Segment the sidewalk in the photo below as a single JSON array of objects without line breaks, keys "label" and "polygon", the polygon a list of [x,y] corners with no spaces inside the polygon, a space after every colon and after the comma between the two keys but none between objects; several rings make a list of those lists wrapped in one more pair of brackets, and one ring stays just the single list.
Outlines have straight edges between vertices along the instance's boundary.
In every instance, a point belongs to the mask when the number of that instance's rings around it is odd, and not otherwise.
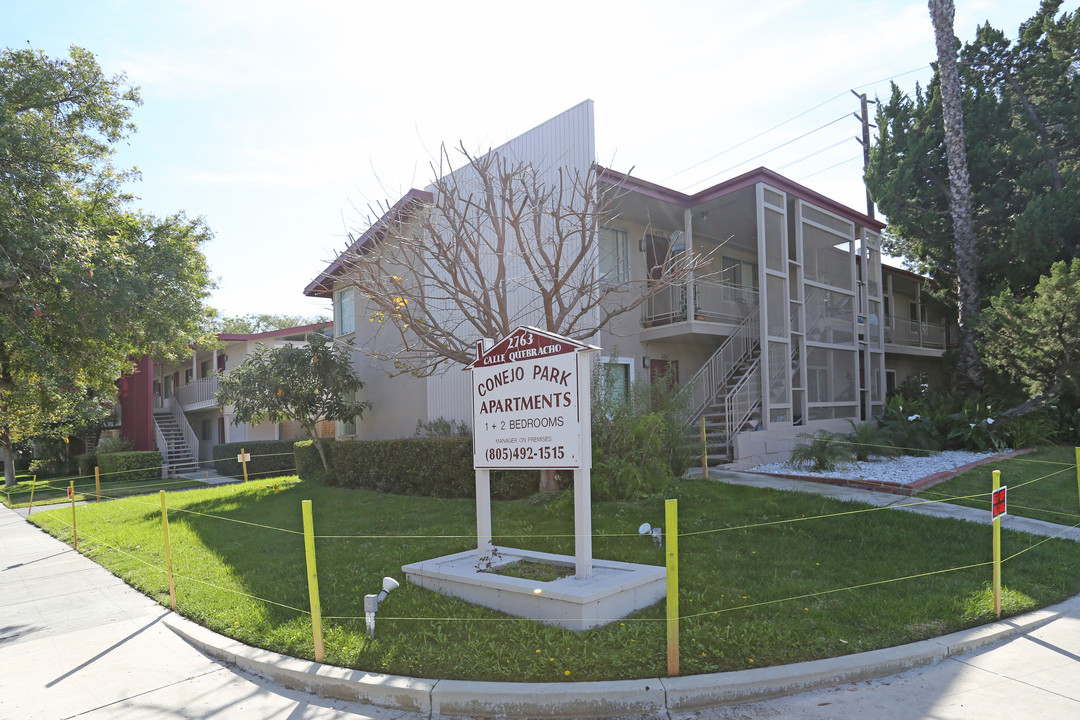
[{"label": "sidewalk", "polygon": [[[475,683],[376,676],[302,661],[247,647],[187,622],[125,585],[122,581],[5,508],[0,512],[0,718],[211,718],[228,720],[254,718],[323,719],[366,718],[412,720],[440,715],[543,717],[582,717],[588,714],[706,720],[783,717],[895,719],[997,717],[1080,717],[1080,595],[1048,609],[983,627],[900,647],[801,664],[719,674],[603,683],[557,684]],[[353,701],[326,699],[331,694],[355,699],[393,694],[414,699],[419,713],[385,709]],[[762,476],[726,477],[727,481],[762,483]],[[829,494],[842,491],[846,500],[851,489],[820,485]],[[885,504],[910,502],[911,498],[883,497]]]},{"label": "sidewalk", "polygon": [[349,718],[375,718],[379,720],[418,720],[417,715],[289,691],[267,680],[233,670],[203,655],[166,627],[163,621],[174,615],[91,561],[30,524],[13,511],[0,506],[0,717],[27,720],[142,718],[202,718],[218,720],[248,720],[255,718],[342,720]]},{"label": "sidewalk", "polygon": [[[954,504],[924,500],[914,497],[857,488],[835,484],[786,478],[754,473],[720,470],[713,468],[707,473],[710,479],[731,484],[815,494],[838,500],[856,502],[938,517],[953,518],[990,525],[992,521],[989,511]],[[1043,536],[1080,541],[1080,528],[1064,526],[1007,514],[1001,521],[1001,528]],[[701,477],[699,470],[693,477]]]}]

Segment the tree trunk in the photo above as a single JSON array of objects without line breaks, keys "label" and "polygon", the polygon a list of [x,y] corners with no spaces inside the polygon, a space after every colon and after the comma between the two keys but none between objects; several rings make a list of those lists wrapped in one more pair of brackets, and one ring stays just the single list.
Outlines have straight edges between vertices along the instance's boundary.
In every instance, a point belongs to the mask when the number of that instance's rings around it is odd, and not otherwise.
[{"label": "tree trunk", "polygon": [[4,464],[4,486],[9,488],[15,485],[15,454],[10,444],[7,441],[0,443],[0,450],[2,453]]},{"label": "tree trunk", "polygon": [[553,470],[540,470],[540,476],[539,489],[541,493],[545,493],[552,494],[558,492],[558,484],[556,478],[556,472]]},{"label": "tree trunk", "polygon": [[957,278],[959,338],[957,362],[958,378],[958,389],[964,392],[978,392],[983,386],[981,360],[976,341],[977,337],[976,324],[979,309],[980,295],[978,285],[978,252],[974,230],[970,184],[966,153],[961,84],[956,58],[956,40],[953,33],[954,7],[953,0],[929,0],[928,4],[935,34],[943,112],[944,136],[949,170],[949,197],[954,233],[954,248],[957,264]]},{"label": "tree trunk", "polygon": [[324,471],[329,471],[328,462],[317,429],[317,425],[309,425],[302,423],[302,424],[310,439],[312,440],[322,462]]}]

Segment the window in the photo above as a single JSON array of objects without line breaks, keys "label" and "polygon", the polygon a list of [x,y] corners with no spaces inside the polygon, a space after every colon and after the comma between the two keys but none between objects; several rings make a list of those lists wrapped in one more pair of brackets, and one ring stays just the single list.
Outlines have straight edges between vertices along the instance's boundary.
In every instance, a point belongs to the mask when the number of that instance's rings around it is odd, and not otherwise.
[{"label": "window", "polygon": [[[337,437],[355,436],[357,434],[356,419],[354,417],[347,421],[338,421],[335,428]],[[355,391],[350,391],[344,398],[347,403],[351,403],[355,401],[356,397]]]},{"label": "window", "polygon": [[190,384],[193,379],[193,368],[186,368],[184,378],[185,376],[185,384]]},{"label": "window", "polygon": [[355,288],[346,288],[335,294],[335,334],[339,336],[349,334],[355,331]]},{"label": "window", "polygon": [[202,441],[210,441],[212,438],[212,419],[202,419],[200,425],[201,434],[200,435]]},{"label": "window", "polygon": [[602,281],[609,284],[628,282],[630,278],[628,233],[622,230],[607,228],[601,228],[599,235],[599,254],[598,265],[599,275]]},{"label": "window", "polygon": [[621,404],[628,397],[632,380],[632,363],[630,359],[618,358],[601,364],[603,388],[602,393],[605,403]]},{"label": "window", "polygon": [[204,378],[209,376],[211,369],[212,360],[206,360],[201,362],[200,367],[200,377]]}]

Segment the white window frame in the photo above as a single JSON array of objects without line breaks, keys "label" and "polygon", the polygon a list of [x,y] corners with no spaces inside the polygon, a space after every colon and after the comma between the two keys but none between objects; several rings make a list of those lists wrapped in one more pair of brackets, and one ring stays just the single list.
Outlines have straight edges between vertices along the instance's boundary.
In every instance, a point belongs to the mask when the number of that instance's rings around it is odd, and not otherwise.
[{"label": "white window frame", "polygon": [[[335,337],[354,333],[356,329],[356,288],[348,287],[334,293]],[[348,307],[348,315],[345,312]],[[348,317],[349,323],[345,322]]]},{"label": "white window frame", "polygon": [[[625,283],[630,281],[629,239],[629,232],[623,229],[615,227],[602,227],[598,234],[598,256],[597,273],[601,282],[611,285]],[[606,273],[601,273],[600,270],[606,251],[603,240],[605,233],[614,233],[614,256],[613,268]]]}]

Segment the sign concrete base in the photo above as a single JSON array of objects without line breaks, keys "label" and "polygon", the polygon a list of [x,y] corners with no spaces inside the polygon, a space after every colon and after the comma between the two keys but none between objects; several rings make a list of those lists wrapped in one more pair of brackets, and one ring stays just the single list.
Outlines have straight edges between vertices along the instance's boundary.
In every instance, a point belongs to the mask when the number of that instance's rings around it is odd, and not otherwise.
[{"label": "sign concrete base", "polygon": [[[422,587],[512,615],[579,631],[607,624],[653,604],[666,597],[666,571],[664,567],[594,559],[591,577],[577,580],[573,575],[545,583],[478,570],[476,549],[459,553],[403,566],[407,580]],[[563,565],[573,572],[575,557],[508,548],[499,548],[497,559],[491,563],[492,568],[521,560]]]}]

